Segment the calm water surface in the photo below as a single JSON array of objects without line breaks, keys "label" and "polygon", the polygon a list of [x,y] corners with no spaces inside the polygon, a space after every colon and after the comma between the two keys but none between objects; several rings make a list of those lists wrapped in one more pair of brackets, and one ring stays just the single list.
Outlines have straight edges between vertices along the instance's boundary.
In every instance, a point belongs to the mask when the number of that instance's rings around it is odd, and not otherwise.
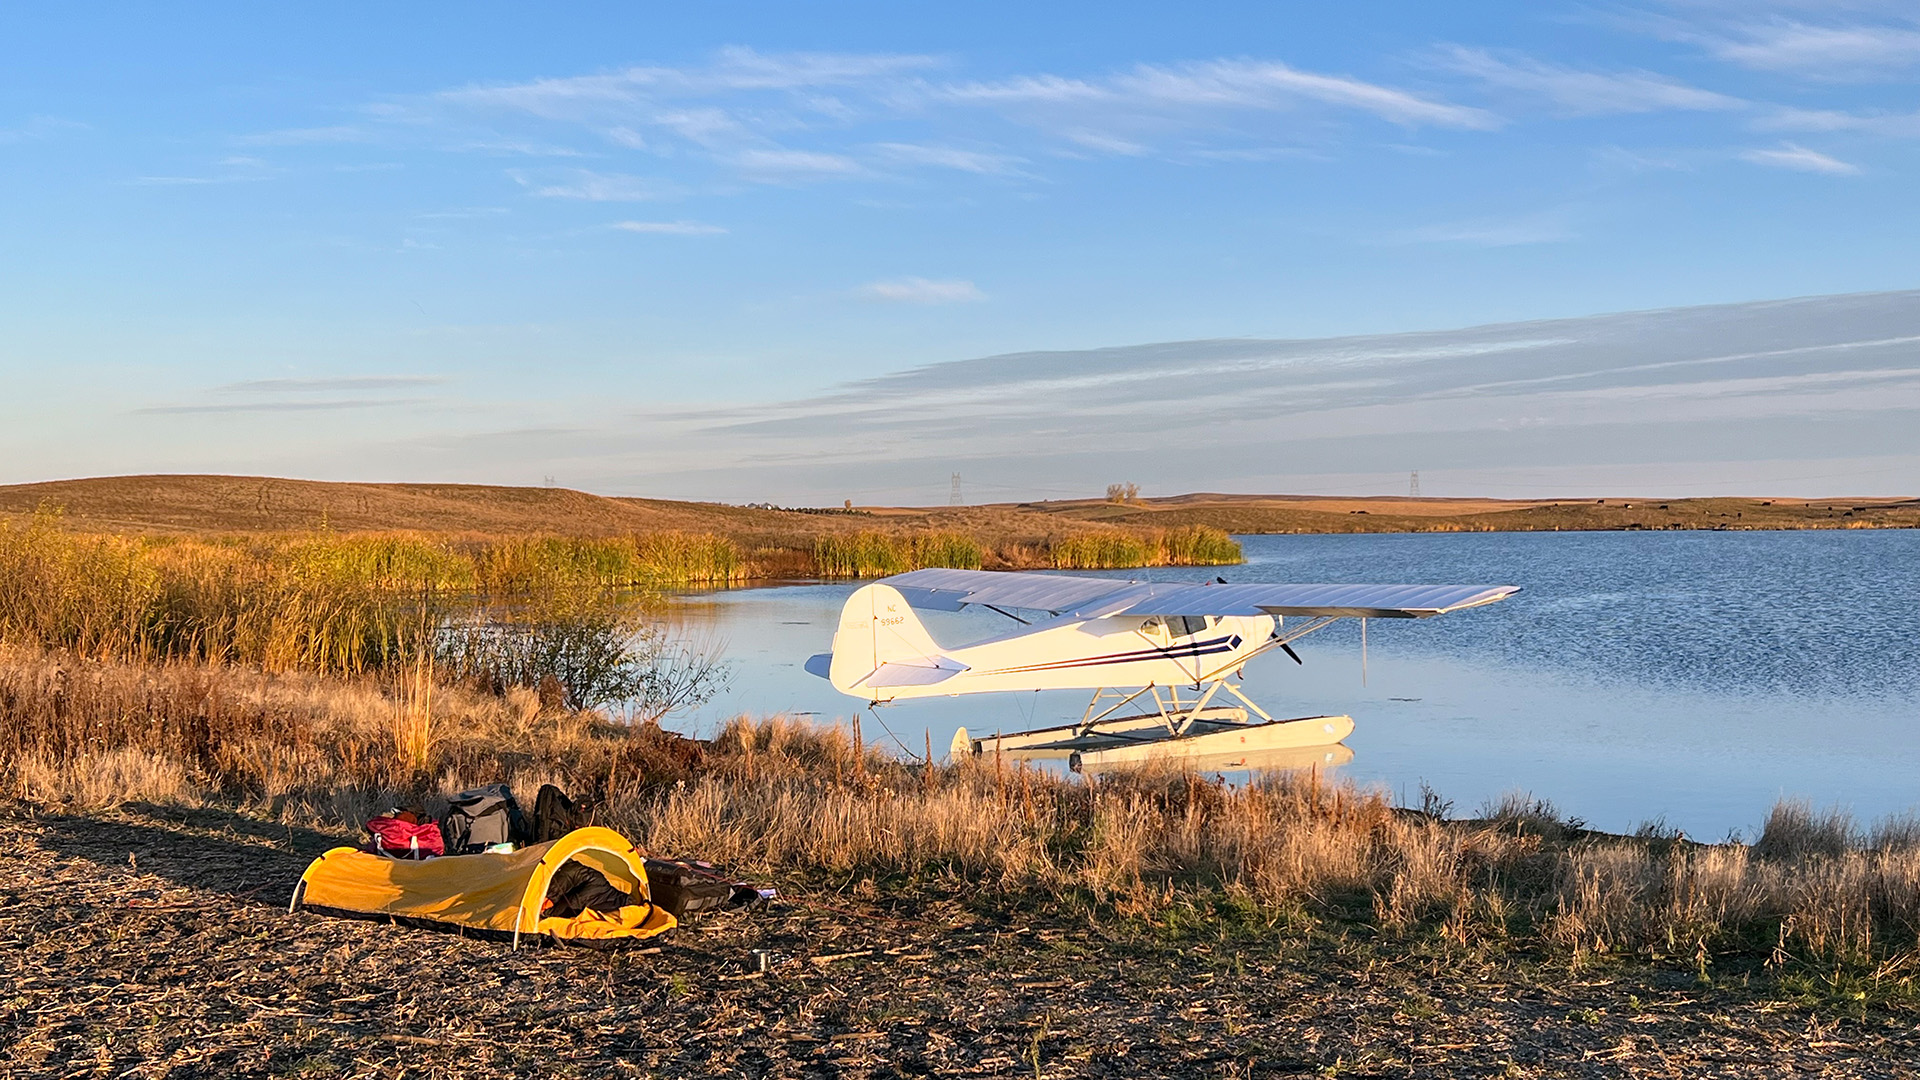
[{"label": "calm water surface", "polygon": [[[1756,832],[1770,805],[1783,795],[1842,805],[1868,818],[1920,808],[1920,531],[1769,533],[1520,533],[1245,537],[1242,567],[1120,572],[1106,576],[1245,582],[1409,582],[1518,584],[1526,591],[1501,605],[1427,620],[1371,620],[1364,677],[1357,626],[1345,622],[1299,642],[1303,668],[1275,652],[1249,664],[1245,689],[1274,715],[1347,713],[1357,721],[1347,775],[1415,801],[1424,782],[1468,812],[1510,790],[1532,791],[1600,828],[1627,829],[1659,817],[1701,839]],[[803,712],[829,723],[865,709],[800,668],[808,655],[828,650],[841,604],[855,586],[835,583],[690,596],[678,612],[687,629],[722,641],[735,669],[731,691],[681,723],[706,732],[733,713]],[[862,715],[867,738],[942,753],[959,725],[981,732],[1077,719],[1088,695],[1049,691],[908,702]],[[924,617],[937,642],[957,645],[1004,628],[997,614],[928,612]]]}]

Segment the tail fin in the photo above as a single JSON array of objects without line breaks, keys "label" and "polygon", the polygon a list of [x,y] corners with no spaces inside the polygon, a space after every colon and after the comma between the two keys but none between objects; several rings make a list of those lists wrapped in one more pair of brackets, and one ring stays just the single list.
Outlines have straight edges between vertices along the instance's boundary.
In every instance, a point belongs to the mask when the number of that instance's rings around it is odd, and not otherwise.
[{"label": "tail fin", "polygon": [[847,599],[833,644],[828,677],[836,689],[854,696],[865,696],[868,691],[854,687],[873,686],[871,680],[884,664],[939,670],[955,671],[964,669],[945,659],[903,596],[891,586],[875,583],[860,588]]}]

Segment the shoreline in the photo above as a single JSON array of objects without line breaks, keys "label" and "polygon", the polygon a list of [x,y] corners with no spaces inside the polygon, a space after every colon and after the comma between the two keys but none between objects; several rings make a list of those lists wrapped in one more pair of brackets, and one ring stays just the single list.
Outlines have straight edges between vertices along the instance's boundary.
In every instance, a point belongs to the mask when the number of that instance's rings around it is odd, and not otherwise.
[{"label": "shoreline", "polygon": [[[281,889],[333,836],[217,811],[135,806],[81,817],[0,802],[1,977],[10,986],[0,1064],[10,1077],[50,1078],[88,1069],[124,1076],[437,1075],[726,1075],[1148,1077],[1472,1076],[1907,1077],[1920,1049],[1912,1002],[1722,957],[1544,954],[1521,943],[1452,941],[1443,931],[1383,935],[1352,914],[1252,911],[1225,897],[1197,895],[1153,913],[1087,916],[947,885],[815,875],[775,879],[785,899],[765,909],[714,913],[625,952],[556,947],[511,948],[440,931],[286,911]],[[754,950],[771,954],[771,970],[755,971]]]}]

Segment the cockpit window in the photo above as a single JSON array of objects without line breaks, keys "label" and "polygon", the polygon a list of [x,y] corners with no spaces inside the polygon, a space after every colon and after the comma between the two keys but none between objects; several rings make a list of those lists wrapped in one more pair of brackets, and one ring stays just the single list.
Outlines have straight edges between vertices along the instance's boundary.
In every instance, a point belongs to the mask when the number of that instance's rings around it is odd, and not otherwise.
[{"label": "cockpit window", "polygon": [[1210,616],[1157,616],[1145,620],[1140,627],[1142,633],[1157,637],[1164,633],[1172,638],[1186,638],[1201,634],[1212,628],[1216,620]]}]

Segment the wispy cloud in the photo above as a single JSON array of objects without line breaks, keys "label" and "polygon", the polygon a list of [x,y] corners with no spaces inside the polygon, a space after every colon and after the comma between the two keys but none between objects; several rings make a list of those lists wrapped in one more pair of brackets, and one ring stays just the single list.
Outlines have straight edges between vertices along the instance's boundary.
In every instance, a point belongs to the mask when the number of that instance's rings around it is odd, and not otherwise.
[{"label": "wispy cloud", "polygon": [[86,130],[90,125],[57,117],[43,116],[33,116],[19,126],[11,128],[0,128],[0,145],[24,142],[46,138],[64,131]]},{"label": "wispy cloud", "polygon": [[848,492],[896,486],[911,490],[958,467],[1023,499],[1051,488],[1096,492],[1120,468],[1163,491],[1194,490],[1199,465],[1156,442],[1101,441],[1114,430],[1222,430],[1242,452],[1205,482],[1245,490],[1288,490],[1287,473],[1365,470],[1388,474],[1410,460],[1468,469],[1574,461],[1595,466],[1631,461],[1726,462],[1728,447],[1754,446],[1753,431],[1767,431],[1767,455],[1846,453],[1833,444],[1899,446],[1920,407],[1920,291],[1681,309],[1415,333],[1312,340],[1218,340],[992,356],[920,367],[839,386],[822,395],[701,410],[662,410],[550,436],[521,429],[441,438],[430,450],[449,461],[523,463],[532,455],[586,461],[632,488],[713,498],[717,490],[836,502]]},{"label": "wispy cloud", "polygon": [[1494,248],[1571,241],[1578,236],[1556,215],[1535,215],[1516,219],[1486,219],[1441,223],[1390,233],[1383,239],[1390,244],[1457,244]]},{"label": "wispy cloud", "polygon": [[436,211],[427,211],[414,214],[415,219],[472,219],[493,217],[509,214],[507,207],[465,207]]},{"label": "wispy cloud", "polygon": [[130,182],[137,186],[201,186],[263,181],[280,174],[282,170],[257,157],[230,154],[214,163],[223,171],[205,174],[171,175],[148,175],[136,177]]},{"label": "wispy cloud", "polygon": [[1105,154],[1120,156],[1141,156],[1149,153],[1149,147],[1141,143],[1104,132],[1088,130],[1083,128],[1068,128],[1059,133],[1065,140],[1079,147]]},{"label": "wispy cloud", "polygon": [[750,176],[762,179],[781,178],[845,176],[857,174],[864,171],[858,162],[842,154],[780,148],[757,148],[741,151],[733,156],[732,162]]},{"label": "wispy cloud", "polygon": [[956,148],[947,146],[900,143],[880,143],[871,148],[879,158],[890,163],[943,168],[979,174],[1004,174],[1014,172],[1022,159],[1008,155]]},{"label": "wispy cloud", "polygon": [[1858,113],[1839,110],[1782,108],[1754,121],[1751,126],[1756,130],[1768,131],[1831,132],[1858,132],[1892,138],[1920,138],[1920,112],[1899,113],[1877,112]]},{"label": "wispy cloud", "polygon": [[1303,100],[1352,109],[1398,124],[1481,130],[1500,127],[1501,119],[1486,110],[1452,104],[1442,100],[1349,77],[1314,73],[1273,61],[1217,60],[1169,67],[1143,66],[1113,80],[1113,87],[1127,98],[1177,105],[1275,109]]},{"label": "wispy cloud", "polygon": [[239,136],[235,141],[242,145],[267,146],[290,146],[349,143],[369,141],[372,137],[371,132],[359,127],[346,125],[286,129]]},{"label": "wispy cloud", "polygon": [[917,277],[907,277],[899,279],[873,282],[856,289],[855,295],[864,299],[887,302],[922,304],[943,304],[984,301],[987,296],[970,280],[933,280]]},{"label": "wispy cloud", "polygon": [[600,173],[587,170],[573,170],[560,179],[550,182],[536,180],[525,173],[513,172],[508,175],[531,190],[536,197],[572,199],[599,202],[627,202],[652,201],[674,197],[678,192],[678,187],[660,179],[629,174]]},{"label": "wispy cloud", "polygon": [[[945,60],[910,54],[765,54],[747,49],[724,49],[704,64],[635,66],[604,73],[457,88],[393,106],[384,119],[430,129],[472,130],[444,146],[528,152],[583,152],[567,132],[592,140],[591,153],[703,160],[736,178],[763,184],[886,178],[885,166],[937,168],[978,175],[1026,175],[1019,167],[1039,156],[1029,147],[949,144],[937,134],[961,114],[986,114],[1016,126],[1015,139],[1047,141],[1052,154],[1077,149],[1122,156],[1146,154],[1156,145],[1177,145],[1176,156],[1204,162],[1192,152],[1285,139],[1258,126],[1325,131],[1324,117],[1341,113],[1407,127],[1489,131],[1503,122],[1496,114],[1429,93],[1345,75],[1306,70],[1278,60],[1217,58],[1170,64],[1142,64],[1085,77],[1035,71],[986,82],[942,78]],[[583,177],[542,182],[534,194],[613,201],[657,197],[648,183]],[[932,138],[901,137],[914,127],[932,130]]]},{"label": "wispy cloud", "polygon": [[941,60],[923,55],[895,54],[763,53],[747,48],[733,47],[720,50],[710,64],[683,67],[637,66],[606,74],[540,79],[522,83],[472,86],[442,92],[434,97],[446,103],[517,111],[555,118],[572,117],[607,106],[704,96],[726,92],[781,91],[857,85],[941,66]]},{"label": "wispy cloud", "polygon": [[365,375],[309,378],[282,378],[238,381],[215,387],[216,392],[240,394],[272,394],[337,392],[418,387],[443,384],[449,381],[446,377],[434,375]]},{"label": "wispy cloud", "polygon": [[1744,25],[1724,35],[1704,36],[1702,43],[1709,52],[1721,59],[1750,68],[1820,75],[1835,78],[1855,78],[1889,68],[1901,67],[1920,62],[1920,29],[1885,25],[1814,25],[1785,18]]},{"label": "wispy cloud", "polygon": [[585,151],[562,145],[532,140],[500,138],[480,138],[454,144],[449,148],[457,152],[471,152],[513,156],[577,158],[589,156]]},{"label": "wispy cloud", "polygon": [[1792,143],[1783,143],[1781,147],[1772,149],[1753,149],[1742,152],[1739,156],[1745,161],[1771,167],[1832,175],[1850,175],[1861,171],[1857,166],[1811,149]]},{"label": "wispy cloud", "polygon": [[1696,87],[1665,76],[1643,70],[1604,72],[1562,67],[1515,54],[1496,54],[1488,50],[1455,46],[1442,50],[1440,63],[1446,68],[1479,80],[1487,85],[1547,101],[1568,115],[1626,114],[1678,110],[1723,110],[1743,108],[1746,103],[1734,97]]},{"label": "wispy cloud", "polygon": [[1694,171],[1695,167],[1691,153],[1677,153],[1670,151],[1653,151],[1615,146],[1606,146],[1593,151],[1593,160],[1598,164],[1632,173],[1675,171]]},{"label": "wispy cloud", "polygon": [[1350,77],[1309,72],[1278,61],[1222,59],[1173,65],[1142,65],[1112,76],[1093,80],[1041,75],[930,88],[933,96],[941,100],[977,105],[1067,107],[1075,110],[1098,106],[1126,116],[1127,110],[1149,109],[1157,113],[1233,110],[1283,111],[1309,102],[1355,110],[1398,124],[1484,130],[1499,126],[1500,118],[1486,111]]},{"label": "wispy cloud", "polygon": [[209,175],[196,176],[190,175],[153,175],[136,177],[130,182],[137,186],[187,186],[218,185],[247,182],[254,182],[269,179],[266,174],[249,174]]},{"label": "wispy cloud", "polygon": [[149,415],[252,413],[276,413],[334,411],[392,407],[426,403],[430,399],[418,398],[399,399],[304,401],[269,401],[238,403],[166,405],[145,407],[132,410],[134,414]]},{"label": "wispy cloud", "polygon": [[609,228],[633,233],[690,236],[726,234],[728,230],[724,227],[692,221],[636,221],[630,220],[613,223]]}]

